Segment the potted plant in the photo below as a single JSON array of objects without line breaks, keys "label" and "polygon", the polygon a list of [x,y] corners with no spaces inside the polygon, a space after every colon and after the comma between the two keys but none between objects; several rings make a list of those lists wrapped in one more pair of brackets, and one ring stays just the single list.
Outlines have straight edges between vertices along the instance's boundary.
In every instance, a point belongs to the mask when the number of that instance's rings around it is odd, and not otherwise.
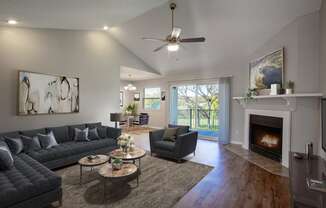
[{"label": "potted plant", "polygon": [[132,104],[128,104],[125,109],[125,114],[128,115],[134,116],[137,115],[137,104],[135,103],[130,103]]},{"label": "potted plant", "polygon": [[249,88],[247,92],[245,94],[244,98],[244,102],[246,102],[246,103],[250,101],[253,101],[254,99],[253,95],[254,96],[257,96],[258,94],[258,93],[256,89],[251,89]]},{"label": "potted plant", "polygon": [[286,82],[285,85],[285,94],[293,94],[294,90],[294,82],[290,80]]},{"label": "potted plant", "polygon": [[122,166],[123,162],[121,159],[117,158],[113,158],[112,162],[112,166],[113,170],[120,170]]}]

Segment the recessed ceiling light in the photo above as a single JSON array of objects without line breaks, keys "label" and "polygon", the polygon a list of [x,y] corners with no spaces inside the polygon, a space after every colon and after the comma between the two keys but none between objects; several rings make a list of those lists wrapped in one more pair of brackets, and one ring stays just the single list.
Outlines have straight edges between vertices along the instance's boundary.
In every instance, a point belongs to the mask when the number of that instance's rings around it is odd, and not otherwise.
[{"label": "recessed ceiling light", "polygon": [[15,20],[13,19],[11,19],[6,22],[11,25],[15,25],[19,23]]},{"label": "recessed ceiling light", "polygon": [[104,30],[108,30],[110,28],[108,26],[104,26],[103,29]]}]

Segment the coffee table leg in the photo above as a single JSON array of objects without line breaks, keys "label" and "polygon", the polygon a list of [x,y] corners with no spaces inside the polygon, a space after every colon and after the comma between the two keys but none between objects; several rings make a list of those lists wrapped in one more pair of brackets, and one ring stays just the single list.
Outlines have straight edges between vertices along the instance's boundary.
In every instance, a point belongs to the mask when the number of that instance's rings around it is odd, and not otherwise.
[{"label": "coffee table leg", "polygon": [[80,165],[80,185],[82,185],[82,165]]},{"label": "coffee table leg", "polygon": [[139,185],[139,175],[140,173],[138,169],[137,180],[137,188]]}]

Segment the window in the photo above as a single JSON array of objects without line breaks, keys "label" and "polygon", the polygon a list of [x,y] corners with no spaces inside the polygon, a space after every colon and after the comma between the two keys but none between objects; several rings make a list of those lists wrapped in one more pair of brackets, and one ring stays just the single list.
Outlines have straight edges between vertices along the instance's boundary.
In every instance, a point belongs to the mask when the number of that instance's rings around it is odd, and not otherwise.
[{"label": "window", "polygon": [[158,110],[160,109],[161,99],[161,92],[160,88],[145,88],[144,91],[144,109],[147,110]]}]

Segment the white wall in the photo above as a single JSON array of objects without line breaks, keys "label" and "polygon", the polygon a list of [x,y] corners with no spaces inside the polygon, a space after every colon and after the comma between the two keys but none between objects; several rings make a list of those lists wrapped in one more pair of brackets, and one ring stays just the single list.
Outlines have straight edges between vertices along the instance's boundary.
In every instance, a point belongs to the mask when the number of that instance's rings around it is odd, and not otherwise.
[{"label": "white wall", "polygon": [[[295,83],[295,88],[296,92],[316,92],[320,91],[319,84],[319,40],[319,13],[317,12],[299,18],[285,27],[251,55],[244,54],[242,58],[237,58],[231,63],[224,63],[215,67],[215,69],[198,69],[197,71],[185,74],[176,74],[170,75],[163,79],[158,80],[135,82],[138,89],[151,86],[160,86],[168,92],[170,82],[180,80],[205,79],[214,78],[232,75],[231,96],[242,96],[248,88],[249,81],[249,62],[280,48],[285,46],[285,80],[293,80]],[[299,100],[297,109],[292,115],[292,135],[293,141],[292,146],[292,150],[304,152],[304,144],[311,140],[318,146],[320,135],[319,100]],[[231,109],[231,141],[239,143],[243,142],[244,134],[244,109],[236,102],[232,100]],[[166,101],[165,108],[157,112],[149,112],[152,117],[152,123],[166,125],[168,121],[168,106],[169,102]],[[161,123],[165,119],[165,124]]]},{"label": "white wall", "polygon": [[[9,27],[0,27],[0,89],[1,93],[0,126],[0,132],[15,130],[20,130],[44,127],[49,126],[55,126],[86,122],[101,121],[108,125],[109,121],[109,113],[119,111],[119,97],[120,75],[119,70],[121,65],[138,68],[142,68],[146,67],[143,62],[118,43],[105,32],[93,31],[80,31],[36,29],[29,29]],[[76,114],[54,115],[26,116],[17,116],[17,90],[18,70],[25,70],[45,73],[57,75],[66,75],[80,78],[80,112]]]}]

